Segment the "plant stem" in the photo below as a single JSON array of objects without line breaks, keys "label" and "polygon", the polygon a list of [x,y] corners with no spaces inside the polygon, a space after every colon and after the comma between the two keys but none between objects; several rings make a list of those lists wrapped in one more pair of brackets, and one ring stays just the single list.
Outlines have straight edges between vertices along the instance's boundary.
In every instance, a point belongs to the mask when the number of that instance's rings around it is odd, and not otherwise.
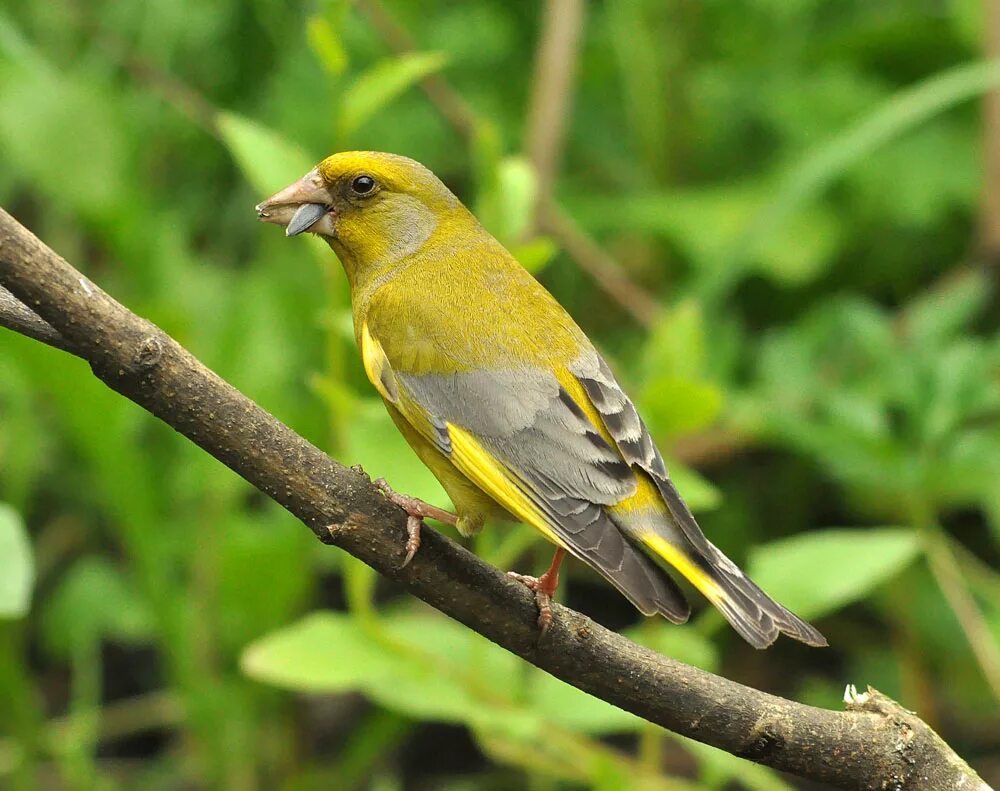
[{"label": "plant stem", "polygon": [[547,0],[544,8],[542,29],[536,53],[527,129],[525,135],[525,147],[538,179],[538,199],[543,200],[551,196],[561,156],[572,99],[574,79],[583,29],[585,8],[582,0]]},{"label": "plant stem", "polygon": [[947,536],[935,522],[928,520],[922,523],[920,527],[924,550],[931,572],[957,619],[985,678],[994,696],[1000,701],[1000,649],[991,634],[990,629],[972,595],[965,584],[958,562],[948,543]]}]

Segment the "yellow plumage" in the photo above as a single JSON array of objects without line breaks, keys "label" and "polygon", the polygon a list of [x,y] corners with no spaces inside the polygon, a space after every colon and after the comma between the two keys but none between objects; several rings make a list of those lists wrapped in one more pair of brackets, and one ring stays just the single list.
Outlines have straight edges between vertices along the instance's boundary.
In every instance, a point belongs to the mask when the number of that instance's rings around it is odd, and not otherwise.
[{"label": "yellow plumage", "polygon": [[634,407],[599,354],[568,314],[477,221],[432,173],[411,160],[389,154],[353,152],[328,157],[316,169],[257,208],[262,219],[286,225],[291,236],[306,229],[325,237],[343,264],[351,286],[355,331],[365,370],[403,436],[442,483],[456,507],[458,529],[468,536],[494,516],[511,516],[534,527],[550,541],[595,568],[642,611],[680,622],[688,617],[687,603],[665,569],[674,569],[701,591],[751,644],[764,648],[781,632],[813,645],[826,644],[820,633],[769,598],[705,538],[671,482],[662,459]]}]

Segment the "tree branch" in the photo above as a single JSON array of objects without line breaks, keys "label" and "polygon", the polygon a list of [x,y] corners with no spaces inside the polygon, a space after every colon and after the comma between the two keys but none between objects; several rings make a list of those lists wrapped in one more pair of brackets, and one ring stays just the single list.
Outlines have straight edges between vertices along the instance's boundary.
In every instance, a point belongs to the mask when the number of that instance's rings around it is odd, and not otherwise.
[{"label": "tree branch", "polygon": [[[980,208],[979,251],[987,264],[996,267],[1000,264],[1000,90],[994,88],[983,96],[983,164],[984,182]],[[984,56],[989,59],[1000,58],[1000,3],[987,0],[984,4]]]},{"label": "tree branch", "polygon": [[59,349],[72,352],[70,346],[59,332],[41,318],[6,289],[0,286],[0,326]]},{"label": "tree branch", "polygon": [[538,221],[540,230],[552,236],[593,280],[646,330],[653,328],[662,312],[661,306],[657,299],[627,275],[625,269],[591,237],[554,200],[541,196],[538,208]]},{"label": "tree branch", "polygon": [[[424,93],[453,128],[469,142],[474,142],[481,129],[474,112],[465,100],[444,77],[436,72],[423,78],[419,84]],[[356,5],[366,17],[371,25],[393,51],[397,53],[408,53],[416,49],[414,41],[406,30],[400,26],[385,8],[380,0],[357,0]]]},{"label": "tree branch", "polygon": [[[573,84],[584,25],[585,7],[583,0],[546,0],[542,19],[542,28],[537,46],[524,147],[536,173],[539,198],[548,199],[552,195],[565,138],[565,133],[572,103]],[[537,225],[537,205],[535,211]]]},{"label": "tree branch", "polygon": [[[363,473],[341,466],[229,385],[153,324],[136,316],[94,285],[0,209],[0,284],[59,334],[68,349],[85,360],[102,381],[182,433],[303,521],[322,541],[339,546],[438,609],[515,654],[576,687],[675,732],[769,766],[821,782],[852,789],[988,789],[972,770],[921,720],[878,692],[850,696],[845,713],[818,709],[769,695],[654,653],[564,607],[555,606],[553,624],[539,644],[532,593],[445,536],[426,527],[420,552],[404,570],[399,568],[406,536],[404,513],[382,497]],[[38,338],[38,323],[4,300],[0,305],[4,325]]]}]

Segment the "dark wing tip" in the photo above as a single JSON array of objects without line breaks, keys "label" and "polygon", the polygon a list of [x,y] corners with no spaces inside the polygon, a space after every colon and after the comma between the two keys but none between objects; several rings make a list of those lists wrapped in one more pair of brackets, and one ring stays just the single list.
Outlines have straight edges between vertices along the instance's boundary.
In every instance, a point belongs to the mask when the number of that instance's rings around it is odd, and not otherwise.
[{"label": "dark wing tip", "polygon": [[639,611],[648,616],[659,614],[675,624],[685,623],[690,615],[690,607],[684,595],[674,580],[639,549],[621,532],[616,524],[602,510],[601,517],[595,524],[601,532],[601,547],[582,551],[579,544],[570,547],[570,551],[597,571],[623,594]]},{"label": "dark wing tip", "polygon": [[813,626],[800,618],[770,597],[750,579],[743,575],[734,575],[726,569],[713,564],[716,580],[720,582],[727,596],[716,605],[738,633],[755,648],[764,649],[773,644],[779,635],[784,634],[811,647],[827,647],[828,643],[824,636]]},{"label": "dark wing tip", "polygon": [[786,616],[779,625],[781,632],[809,646],[820,648],[829,646],[827,639],[815,627],[799,618],[789,611],[784,609]]}]

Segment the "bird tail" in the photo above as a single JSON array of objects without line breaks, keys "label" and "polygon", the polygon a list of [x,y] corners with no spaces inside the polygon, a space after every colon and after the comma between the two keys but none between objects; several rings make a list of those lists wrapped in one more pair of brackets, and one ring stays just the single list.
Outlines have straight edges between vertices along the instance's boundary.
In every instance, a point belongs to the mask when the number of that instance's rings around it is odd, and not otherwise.
[{"label": "bird tail", "polygon": [[653,555],[678,571],[722,613],[736,631],[749,643],[759,650],[768,647],[783,633],[810,646],[821,647],[827,645],[827,641],[819,631],[772,599],[717,548],[705,539],[705,548],[697,548],[678,533],[675,539],[668,538],[658,531],[644,533],[639,539]]}]

